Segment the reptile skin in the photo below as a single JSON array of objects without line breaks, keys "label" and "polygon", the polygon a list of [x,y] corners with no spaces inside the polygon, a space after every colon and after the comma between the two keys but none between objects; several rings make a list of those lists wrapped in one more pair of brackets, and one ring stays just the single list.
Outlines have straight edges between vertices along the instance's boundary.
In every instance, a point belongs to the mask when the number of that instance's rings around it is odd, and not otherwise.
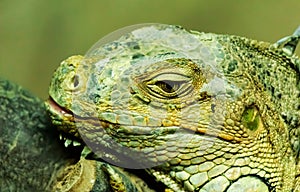
[{"label": "reptile skin", "polygon": [[85,57],[73,56],[62,62],[54,74],[50,87],[50,99],[46,103],[53,122],[68,137],[83,143],[93,152],[87,155],[97,159],[103,159],[111,163],[122,167],[146,169],[150,175],[173,191],[299,191],[300,185],[299,176],[300,126],[299,75],[300,62],[298,57],[293,54],[299,40],[300,30],[274,44],[267,43],[236,36],[189,31],[177,26],[155,24],[132,29],[124,35],[109,41],[102,40],[91,49]]},{"label": "reptile skin", "polygon": [[0,79],[0,192],[15,191],[48,191],[55,174],[61,167],[67,164],[68,155],[65,153],[65,149],[59,147],[57,130],[51,130],[50,121],[47,117],[46,111],[42,101],[32,95],[21,87],[6,80]]},{"label": "reptile skin", "polygon": [[65,192],[69,191],[76,192],[92,191],[97,192],[110,192],[117,186],[127,191],[150,191],[141,179],[135,177],[125,171],[100,161],[88,160],[80,157],[80,147],[69,146],[65,148],[59,138],[59,133],[54,129],[47,114],[43,101],[33,95],[18,85],[6,80],[0,78],[0,178],[0,192],[46,192],[50,191],[61,192]]}]

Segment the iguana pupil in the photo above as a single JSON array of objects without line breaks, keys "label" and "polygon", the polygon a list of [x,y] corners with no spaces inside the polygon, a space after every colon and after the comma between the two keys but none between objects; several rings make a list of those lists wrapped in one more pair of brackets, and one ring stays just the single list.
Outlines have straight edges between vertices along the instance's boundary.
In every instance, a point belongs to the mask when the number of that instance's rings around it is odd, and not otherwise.
[{"label": "iguana pupil", "polygon": [[173,81],[169,80],[164,80],[166,81],[159,81],[154,84],[162,89],[162,91],[163,91],[167,93],[173,93],[177,91],[178,91],[178,89],[182,86],[180,85],[184,82]]}]

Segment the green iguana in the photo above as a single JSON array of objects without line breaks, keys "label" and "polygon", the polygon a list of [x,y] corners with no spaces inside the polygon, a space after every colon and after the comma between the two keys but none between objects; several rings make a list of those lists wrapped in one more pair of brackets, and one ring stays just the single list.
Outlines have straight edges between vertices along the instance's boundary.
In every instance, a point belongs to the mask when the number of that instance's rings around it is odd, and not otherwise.
[{"label": "green iguana", "polygon": [[150,176],[163,183],[168,189],[166,191],[266,191],[300,191],[299,167],[300,135],[300,85],[299,81],[300,67],[300,59],[293,54],[300,37],[300,27],[294,34],[283,39],[274,44],[267,43],[236,36],[189,31],[177,26],[154,24],[131,28],[119,36],[115,34],[99,42],[84,56],[73,56],[62,62],[54,74],[50,87],[50,98],[46,103],[53,122],[67,138],[84,144],[92,152],[82,152],[87,158],[102,159],[119,166],[132,169],[146,169]]}]

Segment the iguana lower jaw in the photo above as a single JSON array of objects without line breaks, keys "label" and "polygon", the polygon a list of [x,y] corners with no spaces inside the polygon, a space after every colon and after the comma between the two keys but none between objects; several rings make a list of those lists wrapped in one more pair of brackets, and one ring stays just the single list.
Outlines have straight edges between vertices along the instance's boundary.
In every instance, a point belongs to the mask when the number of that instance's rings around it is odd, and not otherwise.
[{"label": "iguana lower jaw", "polygon": [[53,126],[54,124],[56,129],[57,127],[61,133],[60,139],[63,140],[72,139],[70,140],[75,140],[75,139],[80,141],[80,135],[78,131],[74,125],[74,116],[72,112],[59,105],[50,97],[49,99],[45,101],[45,105],[47,109],[49,115],[52,120]]},{"label": "iguana lower jaw", "polygon": [[73,113],[69,110],[57,104],[58,103],[54,101],[52,97],[50,97],[45,103],[48,109],[51,113],[52,114],[56,114],[56,115],[61,117],[62,118],[64,119],[62,120],[68,120],[68,118],[70,122],[73,117]]}]

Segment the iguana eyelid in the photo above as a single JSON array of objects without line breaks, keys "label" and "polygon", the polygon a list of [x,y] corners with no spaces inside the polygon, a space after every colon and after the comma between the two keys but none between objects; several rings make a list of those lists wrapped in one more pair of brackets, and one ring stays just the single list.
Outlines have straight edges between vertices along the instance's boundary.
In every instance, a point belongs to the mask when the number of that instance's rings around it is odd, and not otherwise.
[{"label": "iguana eyelid", "polygon": [[156,82],[159,81],[167,81],[182,82],[189,81],[190,79],[189,77],[181,74],[175,73],[163,73],[165,74],[161,74],[152,79],[153,80]]}]

